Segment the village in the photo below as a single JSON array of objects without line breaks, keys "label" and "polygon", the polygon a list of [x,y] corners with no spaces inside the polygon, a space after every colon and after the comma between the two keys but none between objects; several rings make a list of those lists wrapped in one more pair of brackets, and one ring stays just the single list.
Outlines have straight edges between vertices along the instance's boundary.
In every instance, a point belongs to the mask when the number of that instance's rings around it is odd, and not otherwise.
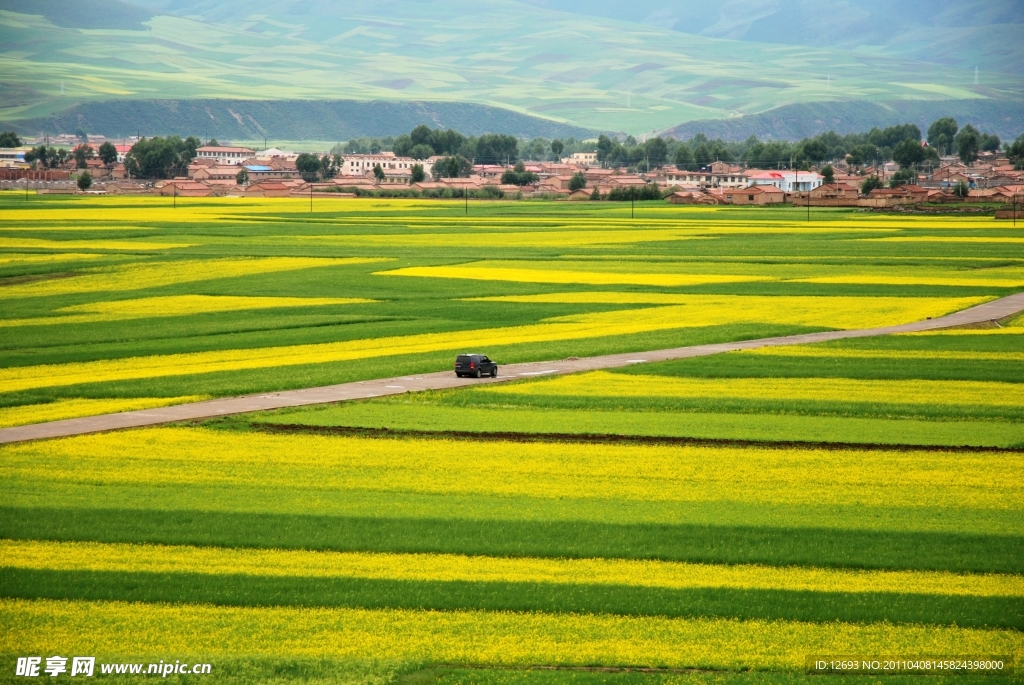
[{"label": "village", "polygon": [[[30,144],[0,149],[0,188],[33,190],[37,193],[144,194],[179,197],[288,197],[345,199],[361,196],[497,199],[534,199],[580,201],[660,198],[674,205],[766,205],[789,204],[813,207],[884,207],[992,203],[1018,205],[1024,203],[1024,173],[1000,152],[982,152],[974,163],[966,165],[955,156],[942,156],[936,165],[909,178],[894,161],[861,167],[839,160],[800,169],[759,169],[718,161],[692,168],[665,165],[640,171],[626,167],[610,168],[599,161],[597,152],[575,152],[556,161],[522,161],[516,164],[471,164],[458,176],[438,171],[444,155],[418,159],[389,152],[335,155],[329,174],[308,175],[296,166],[302,153],[216,144],[197,147],[193,159],[175,177],[155,180],[131,177],[124,162],[134,142],[109,141],[99,136],[88,136],[88,143],[67,135],[47,142],[73,146],[59,164],[45,168],[25,158],[34,147]],[[94,152],[107,144],[106,160]],[[518,182],[507,183],[511,171]],[[87,173],[88,185],[78,182]]]}]

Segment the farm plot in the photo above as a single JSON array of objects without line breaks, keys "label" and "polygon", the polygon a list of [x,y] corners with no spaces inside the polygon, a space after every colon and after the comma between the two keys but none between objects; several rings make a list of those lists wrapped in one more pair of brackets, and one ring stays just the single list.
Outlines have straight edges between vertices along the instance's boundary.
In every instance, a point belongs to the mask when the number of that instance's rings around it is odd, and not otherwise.
[{"label": "farm plot", "polygon": [[[1020,320],[1003,326],[740,353],[594,373],[0,447],[0,652],[6,662],[25,654],[90,654],[105,662],[210,661],[223,682],[523,683],[544,682],[801,682],[808,654],[1019,655],[1024,647],[1024,485]],[[55,256],[51,243],[69,242],[66,260],[1,258],[0,423],[7,425],[222,396],[450,368],[452,353],[478,347],[503,363],[900,323],[952,312],[1017,290],[1024,258],[1013,243],[977,239],[1014,237],[992,220],[877,216],[825,211],[809,227],[793,212],[642,206],[634,223],[614,204],[566,208],[556,204],[500,203],[456,207],[444,203],[337,201],[313,212],[292,201],[197,201],[174,212],[150,199],[41,200],[21,210],[8,202],[0,238],[30,235],[47,244],[10,243],[9,254]],[[701,673],[618,673],[522,669],[530,667],[699,669]]]}]

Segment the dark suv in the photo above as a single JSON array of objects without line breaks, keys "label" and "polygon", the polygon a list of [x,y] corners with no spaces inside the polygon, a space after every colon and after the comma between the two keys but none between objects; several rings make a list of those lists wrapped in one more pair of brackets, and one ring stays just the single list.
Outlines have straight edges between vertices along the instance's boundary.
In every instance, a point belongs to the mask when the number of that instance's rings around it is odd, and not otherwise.
[{"label": "dark suv", "polygon": [[472,376],[478,378],[485,376],[496,377],[498,372],[498,365],[486,356],[479,354],[461,354],[457,356],[455,364],[455,372],[458,377]]}]

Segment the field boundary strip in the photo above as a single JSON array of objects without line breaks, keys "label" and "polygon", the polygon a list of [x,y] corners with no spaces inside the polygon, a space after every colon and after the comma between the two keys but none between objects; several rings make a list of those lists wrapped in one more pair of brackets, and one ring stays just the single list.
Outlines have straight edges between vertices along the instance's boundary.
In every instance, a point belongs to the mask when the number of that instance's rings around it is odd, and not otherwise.
[{"label": "field boundary strip", "polygon": [[657,350],[633,352],[568,360],[504,365],[498,378],[474,379],[458,378],[450,371],[354,382],[336,385],[224,398],[161,408],[79,418],[0,429],[0,444],[61,437],[284,408],[362,399],[430,390],[441,390],[486,383],[498,383],[548,375],[560,375],[717,354],[766,347],[810,344],[845,339],[930,331],[1000,320],[1024,310],[1024,291],[939,318],[886,327],[854,330],[837,330],[778,337]]},{"label": "field boundary strip", "polygon": [[483,432],[463,431],[433,431],[427,430],[269,423],[258,422],[250,424],[250,430],[268,433],[335,435],[350,437],[385,438],[406,438],[504,442],[569,442],[591,444],[616,444],[671,445],[754,448],[851,450],[864,451],[937,452],[1024,453],[1024,447],[928,445],[900,443],[864,443],[808,441],[783,441],[701,438],[678,436],[654,436],[621,434],[516,432],[506,431]]}]

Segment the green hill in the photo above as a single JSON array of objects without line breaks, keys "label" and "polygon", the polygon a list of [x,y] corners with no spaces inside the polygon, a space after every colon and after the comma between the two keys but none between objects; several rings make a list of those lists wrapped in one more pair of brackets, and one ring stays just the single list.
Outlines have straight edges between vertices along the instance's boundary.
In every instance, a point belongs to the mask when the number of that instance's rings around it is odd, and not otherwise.
[{"label": "green hill", "polygon": [[[1019,2],[993,0],[969,22],[947,8],[928,21],[905,18],[925,10],[919,0],[909,4],[916,9],[879,14],[876,0],[865,0],[867,19],[857,23],[847,2],[812,11],[788,33],[771,30],[771,21],[793,24],[792,10],[767,11],[783,2],[751,0],[742,13],[750,26],[728,28],[726,9],[701,12],[693,1],[660,0],[628,17],[615,15],[604,0],[567,9],[558,2],[363,0],[341,3],[326,0],[268,0],[240,3],[223,0],[134,0],[130,6],[116,0],[80,0],[70,6],[61,0],[0,0],[0,121],[39,119],[96,100],[324,100],[466,102],[501,108],[583,128],[645,133],[700,119],[727,119],[793,104],[829,101],[897,102],[902,101],[1010,99],[1024,97],[1024,61]],[[855,34],[844,43],[825,39],[846,24]],[[887,23],[896,28],[871,35],[863,27]],[[690,33],[681,32],[689,18],[696,18]],[[774,35],[791,42],[767,42]]]},{"label": "green hill", "polygon": [[466,103],[448,102],[264,100],[118,100],[81,103],[52,116],[11,122],[6,126],[24,134],[73,132],[79,128],[94,133],[117,138],[141,133],[145,135],[196,135],[234,140],[257,140],[263,137],[279,140],[345,141],[360,136],[386,137],[406,133],[419,124],[454,129],[470,136],[491,132],[509,133],[524,138],[588,138],[594,131],[498,108]]},{"label": "green hill", "polygon": [[915,123],[923,132],[938,118],[952,116],[962,125],[970,123],[980,130],[996,134],[1004,140],[1011,140],[1024,131],[1024,100],[948,100],[944,101],[894,101],[884,105],[867,102],[824,102],[788,105],[764,112],[730,119],[694,120],[666,130],[663,134],[682,140],[690,139],[697,133],[729,141],[745,140],[752,135],[762,140],[798,140],[829,131],[845,134],[865,131],[872,127],[883,128],[905,123]]}]

